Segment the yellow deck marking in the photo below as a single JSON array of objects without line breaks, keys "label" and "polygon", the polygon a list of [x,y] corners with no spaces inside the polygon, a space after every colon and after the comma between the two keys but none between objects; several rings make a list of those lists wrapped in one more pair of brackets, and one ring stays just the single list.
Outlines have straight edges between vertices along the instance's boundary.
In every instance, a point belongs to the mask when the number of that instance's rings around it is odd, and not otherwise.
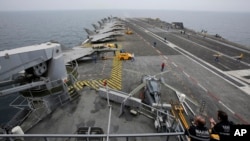
[{"label": "yellow deck marking", "polygon": [[[107,81],[107,85],[111,88],[119,90],[121,90],[122,86],[122,61],[120,61],[117,57],[113,57],[112,69],[111,72],[110,77],[109,79],[105,79],[89,80],[78,81],[71,86],[68,87],[68,91],[74,88],[79,91],[80,90],[85,86],[91,87],[92,88],[97,89],[101,86],[103,86],[105,80]],[[118,48],[121,48],[120,44],[119,46],[118,44]],[[119,53],[119,51],[116,51],[116,53]],[[90,45],[86,45],[85,47],[89,46]]]}]

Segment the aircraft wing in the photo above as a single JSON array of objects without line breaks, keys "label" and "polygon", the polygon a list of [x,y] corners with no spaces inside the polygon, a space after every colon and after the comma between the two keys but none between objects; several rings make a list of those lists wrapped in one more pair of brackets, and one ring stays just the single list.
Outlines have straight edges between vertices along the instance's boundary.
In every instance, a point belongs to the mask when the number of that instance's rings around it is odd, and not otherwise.
[{"label": "aircraft wing", "polygon": [[123,30],[126,28],[114,27],[116,28],[105,28],[107,27],[104,28],[97,31],[99,34],[100,34],[112,32]]},{"label": "aircraft wing", "polygon": [[104,42],[108,41],[115,40],[115,38],[107,36],[94,36],[96,37],[92,37],[91,41],[92,43],[99,42]]},{"label": "aircraft wing", "polygon": [[115,40],[114,36],[116,35],[114,34],[111,32],[112,33],[99,34],[95,34],[97,35],[90,36],[91,40],[91,42],[101,42],[106,41]]},{"label": "aircraft wing", "polygon": [[107,52],[113,52],[118,50],[120,49],[106,47],[105,48],[99,49],[94,49],[95,52],[104,52],[102,53]]},{"label": "aircraft wing", "polygon": [[85,56],[92,55],[90,54],[94,53],[94,50],[91,48],[73,47],[75,48],[70,49],[72,50],[67,50],[63,52],[64,60],[64,62],[65,64],[74,60],[80,59],[81,58]]},{"label": "aircraft wing", "polygon": [[103,28],[99,29],[98,28],[98,33],[106,33],[115,31],[124,30],[125,29],[123,24],[121,24],[114,22],[110,22],[112,23],[108,23],[101,27]]}]

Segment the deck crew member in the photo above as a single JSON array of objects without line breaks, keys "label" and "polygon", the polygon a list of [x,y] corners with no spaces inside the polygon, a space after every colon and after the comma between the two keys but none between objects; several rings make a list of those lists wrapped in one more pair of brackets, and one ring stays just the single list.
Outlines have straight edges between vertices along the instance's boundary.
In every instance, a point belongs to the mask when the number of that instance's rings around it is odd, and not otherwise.
[{"label": "deck crew member", "polygon": [[131,56],[131,62],[135,61],[135,57],[134,52]]},{"label": "deck crew member", "polygon": [[219,53],[212,55],[215,56],[215,60],[214,58],[215,62],[219,62],[219,57],[221,57],[221,54]]},{"label": "deck crew member", "polygon": [[156,42],[152,43],[154,44],[154,47],[156,47]]},{"label": "deck crew member", "polygon": [[185,131],[185,135],[189,136],[190,137],[190,141],[210,141],[210,135],[209,130],[206,126],[205,128],[206,121],[204,117],[200,116],[196,116],[194,120],[194,124],[190,126],[188,130]]},{"label": "deck crew member", "polygon": [[216,124],[216,123],[213,118],[210,118],[210,122],[212,131],[212,134],[219,134],[220,141],[229,141],[230,139],[230,125],[234,125],[232,124],[234,123],[228,120],[228,115],[223,111],[219,110],[218,113],[218,119],[220,122]]},{"label": "deck crew member", "polygon": [[164,61],[161,65],[161,71],[162,73],[165,67],[165,64]]}]

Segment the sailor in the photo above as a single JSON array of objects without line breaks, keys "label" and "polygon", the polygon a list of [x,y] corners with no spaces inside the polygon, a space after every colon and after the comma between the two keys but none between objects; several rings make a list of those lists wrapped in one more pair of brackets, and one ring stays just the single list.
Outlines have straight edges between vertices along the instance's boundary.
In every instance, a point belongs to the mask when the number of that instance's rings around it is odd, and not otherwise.
[{"label": "sailor", "polygon": [[166,36],[165,38],[164,36],[164,41],[167,42]]},{"label": "sailor", "polygon": [[135,61],[135,57],[134,52],[131,56],[131,62]]},{"label": "sailor", "polygon": [[190,141],[209,141],[210,139],[210,135],[209,130],[206,126],[205,128],[206,121],[204,117],[197,115],[199,116],[196,116],[194,120],[194,124],[190,126],[190,128],[189,129],[185,131],[185,135],[189,136],[190,137]]},{"label": "sailor", "polygon": [[154,47],[156,47],[156,42],[154,42]]},{"label": "sailor", "polygon": [[94,58],[92,58],[95,64],[96,62],[97,64],[97,54],[95,52],[93,56],[92,57]]},{"label": "sailor", "polygon": [[226,141],[230,140],[230,126],[234,124],[234,123],[228,120],[228,114],[223,111],[219,110],[218,113],[218,119],[220,122],[216,124],[216,123],[213,118],[210,118],[210,122],[212,131],[212,134],[219,134],[220,140],[221,141]]},{"label": "sailor", "polygon": [[165,65],[164,61],[161,65],[161,72],[163,72]]},{"label": "sailor", "polygon": [[105,86],[106,88],[107,84],[107,80],[104,80],[103,82],[103,86]]},{"label": "sailor", "polygon": [[125,53],[125,51],[126,50],[122,49],[121,48],[120,53]]},{"label": "sailor", "polygon": [[215,56],[215,60],[214,58],[215,62],[219,62],[219,57],[222,55],[219,53],[217,53],[212,56]]}]

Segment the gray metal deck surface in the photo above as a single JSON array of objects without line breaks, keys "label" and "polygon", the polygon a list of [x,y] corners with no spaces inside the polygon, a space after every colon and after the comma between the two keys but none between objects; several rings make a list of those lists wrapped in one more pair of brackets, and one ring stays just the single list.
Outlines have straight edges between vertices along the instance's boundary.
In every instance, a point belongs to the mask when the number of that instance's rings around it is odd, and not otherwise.
[{"label": "gray metal deck surface", "polygon": [[[200,104],[203,100],[207,103],[205,109],[208,118],[213,117],[216,119],[217,110],[221,109],[225,111],[229,114],[229,119],[237,123],[250,124],[250,104],[249,106],[250,99],[248,95],[238,87],[236,87],[227,81],[222,77],[193,60],[163,43],[143,30],[132,24],[132,20],[129,25],[135,34],[131,35],[126,35],[116,42],[127,51],[135,54],[135,62],[124,61],[122,65],[122,91],[129,93],[141,83],[141,78],[142,74],[148,74],[153,75],[160,72],[162,61],[166,62],[165,70],[169,70],[171,71],[162,75],[167,83]],[[59,133],[63,134],[70,133],[74,133],[79,126],[91,126],[102,127],[106,133],[108,118],[108,110],[106,101],[98,96],[95,90],[86,87],[82,90],[80,98],[67,104],[62,107],[60,107],[36,126],[27,132],[31,134],[40,133]],[[156,132],[154,128],[153,121],[141,115],[137,116],[133,116],[127,112],[120,118],[118,117],[120,105],[112,102],[112,120],[110,133],[152,133]],[[112,59],[107,60],[99,60],[95,63],[91,61],[87,61],[79,63],[80,80],[99,79],[109,79],[112,68]],[[170,93],[162,86],[161,98],[167,103],[171,100],[176,100],[172,94]],[[186,40],[182,40],[181,38],[175,38],[176,34],[174,33],[167,33],[170,41],[180,40],[178,46],[186,50]],[[205,48],[201,48],[200,53],[205,55],[204,60],[209,62],[210,56],[205,50]],[[238,69],[242,66],[242,70],[250,67],[240,63],[233,66],[232,70]],[[134,22],[145,28],[151,28],[153,27],[146,24],[140,24],[140,22]],[[211,65],[220,69],[221,69],[221,64],[217,64],[211,63]],[[158,43],[156,48],[152,47],[153,40]],[[112,57],[114,53],[108,53],[105,55]],[[195,112],[198,112],[198,108],[193,106]],[[140,140],[151,140],[151,138],[143,138]],[[205,43],[208,44],[212,41],[209,40]],[[139,97],[138,93],[135,97]],[[197,55],[198,59],[201,56]],[[133,140],[138,140],[134,138]]]}]

